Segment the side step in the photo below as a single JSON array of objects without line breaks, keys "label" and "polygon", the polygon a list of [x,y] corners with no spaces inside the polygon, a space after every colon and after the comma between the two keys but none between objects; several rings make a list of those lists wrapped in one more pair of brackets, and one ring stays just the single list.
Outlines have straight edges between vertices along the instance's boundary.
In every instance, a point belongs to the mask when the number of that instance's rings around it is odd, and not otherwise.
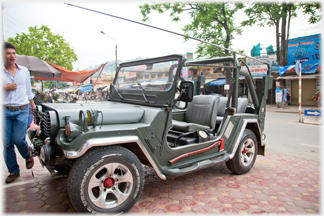
[{"label": "side step", "polygon": [[225,153],[224,154],[214,159],[210,159],[203,161],[195,163],[192,165],[191,166],[180,169],[179,168],[169,169],[164,169],[163,172],[166,176],[171,177],[176,177],[190,173],[203,169],[213,166],[219,163],[228,161],[230,159],[229,154]]}]

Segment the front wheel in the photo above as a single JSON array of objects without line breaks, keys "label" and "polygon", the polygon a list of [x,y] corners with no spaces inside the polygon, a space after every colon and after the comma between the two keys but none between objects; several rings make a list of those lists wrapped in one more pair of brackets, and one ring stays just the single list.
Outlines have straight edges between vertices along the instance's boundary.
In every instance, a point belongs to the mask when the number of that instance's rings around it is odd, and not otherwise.
[{"label": "front wheel", "polygon": [[72,204],[78,212],[105,213],[121,213],[126,212],[134,206],[142,191],[144,183],[144,175],[142,166],[139,160],[132,152],[125,148],[118,146],[112,146],[110,147],[103,147],[89,150],[85,155],[77,160],[74,164],[69,175],[68,183],[68,190]]},{"label": "front wheel", "polygon": [[250,130],[249,129],[245,129],[241,140],[237,150],[233,158],[230,160],[226,162],[226,165],[229,170],[236,174],[244,174],[250,171],[252,168],[255,162],[257,155],[257,142],[255,134]]}]

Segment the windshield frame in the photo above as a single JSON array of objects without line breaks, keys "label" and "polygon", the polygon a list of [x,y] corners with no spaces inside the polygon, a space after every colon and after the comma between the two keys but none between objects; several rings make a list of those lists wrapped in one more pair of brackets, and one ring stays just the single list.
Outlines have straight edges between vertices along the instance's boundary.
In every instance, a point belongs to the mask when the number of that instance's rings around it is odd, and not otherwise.
[{"label": "windshield frame", "polygon": [[175,69],[176,69],[178,65],[178,61],[167,61],[159,62],[151,64],[141,64],[143,65],[120,67],[119,69],[118,76],[114,84],[118,90],[127,89],[132,90],[136,90],[141,89],[141,91],[151,92],[160,91],[169,91],[171,87],[173,82],[174,74],[176,73]]},{"label": "windshield frame", "polygon": [[[152,106],[157,106],[159,107],[171,104],[174,99],[174,95],[181,72],[183,63],[185,62],[185,57],[182,55],[173,54],[175,55],[171,55],[160,57],[140,60],[123,63],[120,64],[116,73],[112,84],[110,88],[110,100],[113,101],[136,104],[144,104]],[[177,66],[176,72],[172,75],[174,76],[169,89],[164,90],[160,90],[144,89],[144,91],[139,88],[136,89],[118,88],[116,86],[119,74],[122,68],[141,65],[167,62],[170,61],[176,61],[178,65],[174,64],[169,67],[169,74],[175,69],[171,68]],[[170,74],[168,78],[170,80]]]}]

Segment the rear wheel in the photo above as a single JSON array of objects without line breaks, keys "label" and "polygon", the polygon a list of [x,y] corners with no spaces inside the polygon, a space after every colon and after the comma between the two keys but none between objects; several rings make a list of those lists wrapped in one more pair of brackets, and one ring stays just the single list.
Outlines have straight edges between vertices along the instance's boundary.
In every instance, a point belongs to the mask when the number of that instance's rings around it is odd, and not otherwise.
[{"label": "rear wheel", "polygon": [[69,177],[68,189],[71,201],[78,212],[105,213],[119,213],[126,212],[132,208],[142,192],[144,181],[144,175],[142,165],[136,156],[130,150],[117,146],[110,147],[106,147],[93,149],[88,152],[81,158],[76,161],[71,170]]},{"label": "rear wheel", "polygon": [[230,160],[226,162],[226,165],[229,170],[236,174],[244,174],[250,171],[252,168],[255,162],[257,155],[257,142],[255,134],[250,130],[246,129],[244,132],[241,140],[237,150],[233,158]]}]

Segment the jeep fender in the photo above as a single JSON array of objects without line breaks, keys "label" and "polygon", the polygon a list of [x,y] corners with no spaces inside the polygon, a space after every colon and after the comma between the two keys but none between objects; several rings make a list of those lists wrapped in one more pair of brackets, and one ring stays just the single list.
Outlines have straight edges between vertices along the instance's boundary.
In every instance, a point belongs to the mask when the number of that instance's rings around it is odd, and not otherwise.
[{"label": "jeep fender", "polygon": [[245,129],[249,129],[253,131],[255,134],[257,139],[258,149],[258,155],[264,155],[265,149],[265,145],[266,144],[262,143],[262,139],[261,132],[258,121],[257,119],[244,119],[243,121],[243,125],[240,130],[239,135],[237,136],[233,150],[229,157],[231,159],[233,158],[237,150],[239,144],[241,140]]},{"label": "jeep fender", "polygon": [[161,172],[154,161],[151,156],[143,145],[142,143],[137,136],[123,136],[119,137],[99,138],[93,138],[86,140],[86,141],[78,150],[74,151],[69,151],[63,150],[64,154],[67,159],[75,159],[80,157],[87,152],[89,148],[102,146],[115,145],[129,143],[136,143],[138,146],[142,151],[147,159],[150,163],[157,174],[161,179],[166,180],[166,176],[163,174]]}]

